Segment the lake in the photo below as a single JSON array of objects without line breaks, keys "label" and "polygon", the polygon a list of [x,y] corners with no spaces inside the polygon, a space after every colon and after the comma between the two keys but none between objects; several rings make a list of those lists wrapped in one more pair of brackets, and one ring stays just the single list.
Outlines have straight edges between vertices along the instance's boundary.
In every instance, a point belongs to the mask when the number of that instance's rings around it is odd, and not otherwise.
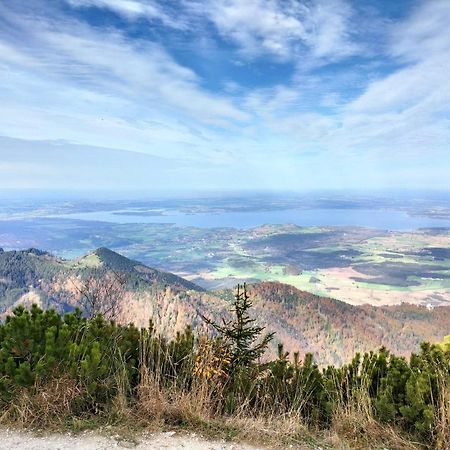
[{"label": "lake", "polygon": [[180,226],[188,226],[204,228],[228,227],[246,229],[266,224],[294,224],[300,226],[354,226],[396,231],[403,230],[413,230],[421,228],[450,227],[450,219],[441,219],[422,216],[410,216],[407,212],[396,210],[362,209],[293,209],[246,212],[192,213],[186,213],[176,210],[165,210],[161,215],[150,215],[134,214],[132,210],[109,211],[99,211],[84,213],[53,215],[48,217],[75,219],[89,221],[100,221],[124,224],[129,223],[168,223]]}]

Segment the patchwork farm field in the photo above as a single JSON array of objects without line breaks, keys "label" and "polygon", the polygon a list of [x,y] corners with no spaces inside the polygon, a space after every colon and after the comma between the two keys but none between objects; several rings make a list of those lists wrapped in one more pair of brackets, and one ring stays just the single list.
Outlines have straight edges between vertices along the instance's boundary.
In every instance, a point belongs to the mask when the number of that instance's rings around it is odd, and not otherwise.
[{"label": "patchwork farm field", "polygon": [[217,285],[221,282],[229,284],[243,279],[275,280],[293,285],[316,294],[330,296],[354,304],[397,304],[402,302],[419,303],[434,305],[450,302],[450,232],[443,230],[425,230],[407,233],[403,232],[379,233],[374,235],[373,231],[361,229],[301,229],[277,227],[266,234],[245,238],[234,255],[229,257],[215,270],[203,272],[197,282],[206,282],[211,286]]},{"label": "patchwork farm field", "polygon": [[228,228],[200,228],[161,223],[119,223],[51,217],[34,217],[0,221],[0,247],[11,249],[34,247],[44,249],[66,258],[77,257],[99,247],[107,247],[148,265],[176,273],[208,289],[219,289],[233,286],[239,281],[279,281],[319,295],[324,295],[355,304],[370,303],[376,305],[397,304],[403,302],[434,305],[450,303],[450,228],[433,228],[414,231],[387,231],[358,227],[302,227],[294,225],[266,225],[246,229]]}]

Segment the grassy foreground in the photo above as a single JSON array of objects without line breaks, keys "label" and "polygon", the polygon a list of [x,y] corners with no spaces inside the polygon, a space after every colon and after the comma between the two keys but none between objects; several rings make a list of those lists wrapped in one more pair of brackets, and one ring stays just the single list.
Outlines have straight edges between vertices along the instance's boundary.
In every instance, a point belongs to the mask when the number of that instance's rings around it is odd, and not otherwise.
[{"label": "grassy foreground", "polygon": [[151,324],[145,329],[119,325],[102,317],[84,318],[80,311],[61,316],[52,310],[43,311],[34,305],[29,312],[20,306],[0,327],[0,422],[19,426],[79,429],[88,426],[114,425],[118,427],[181,427],[232,439],[239,438],[284,448],[290,445],[306,448],[318,442],[324,448],[374,448],[409,449],[427,448],[450,449],[450,353],[445,346],[423,344],[420,353],[412,355],[409,361],[391,354],[386,350],[356,356],[347,366],[320,369],[308,354],[301,361],[297,353],[291,358],[280,345],[278,359],[262,363],[266,339],[256,339],[262,332],[245,313],[241,330],[231,324],[213,325],[217,332],[214,336],[195,336],[189,328],[170,342],[157,335]]}]

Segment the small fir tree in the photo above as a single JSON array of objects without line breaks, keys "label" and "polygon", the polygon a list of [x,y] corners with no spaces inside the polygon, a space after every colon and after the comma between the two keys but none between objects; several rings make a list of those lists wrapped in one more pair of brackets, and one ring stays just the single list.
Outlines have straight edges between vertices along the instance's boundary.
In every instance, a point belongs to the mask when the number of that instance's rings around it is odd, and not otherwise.
[{"label": "small fir tree", "polygon": [[251,318],[248,313],[253,305],[247,292],[246,283],[243,286],[237,285],[237,292],[234,297],[233,308],[231,309],[234,319],[230,321],[223,320],[223,325],[212,320],[202,316],[204,320],[216,330],[223,340],[229,344],[230,348],[231,362],[230,366],[233,370],[237,367],[248,367],[255,363],[263,355],[274,335],[274,333],[265,334],[261,339],[261,335],[265,327],[258,326],[255,319]]}]

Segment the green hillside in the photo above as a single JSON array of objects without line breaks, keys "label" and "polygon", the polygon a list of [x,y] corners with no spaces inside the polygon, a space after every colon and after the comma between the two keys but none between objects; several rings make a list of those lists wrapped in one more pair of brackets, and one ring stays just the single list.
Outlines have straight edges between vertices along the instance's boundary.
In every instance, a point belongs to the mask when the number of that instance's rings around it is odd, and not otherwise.
[{"label": "green hillside", "polygon": [[127,273],[140,279],[153,283],[166,284],[185,288],[189,290],[204,291],[204,289],[186,280],[171,273],[151,268],[137,261],[128,258],[105,247],[102,247],[97,249],[92,253],[73,261],[71,265],[74,269],[87,268],[102,268],[105,270],[110,270],[123,273]]},{"label": "green hillside", "polygon": [[31,291],[41,300],[42,304],[49,306],[57,306],[65,302],[64,289],[56,291],[55,286],[63,284],[65,280],[75,277],[84,278],[91,276],[100,277],[109,271],[127,274],[127,283],[130,289],[147,289],[152,286],[170,286],[176,289],[190,290],[202,292],[203,289],[188,281],[175,275],[148,267],[136,261],[131,260],[106,248],[100,248],[81,258],[73,260],[64,260],[56,257],[47,252],[32,248],[21,251],[0,251],[0,312],[4,312]]}]

